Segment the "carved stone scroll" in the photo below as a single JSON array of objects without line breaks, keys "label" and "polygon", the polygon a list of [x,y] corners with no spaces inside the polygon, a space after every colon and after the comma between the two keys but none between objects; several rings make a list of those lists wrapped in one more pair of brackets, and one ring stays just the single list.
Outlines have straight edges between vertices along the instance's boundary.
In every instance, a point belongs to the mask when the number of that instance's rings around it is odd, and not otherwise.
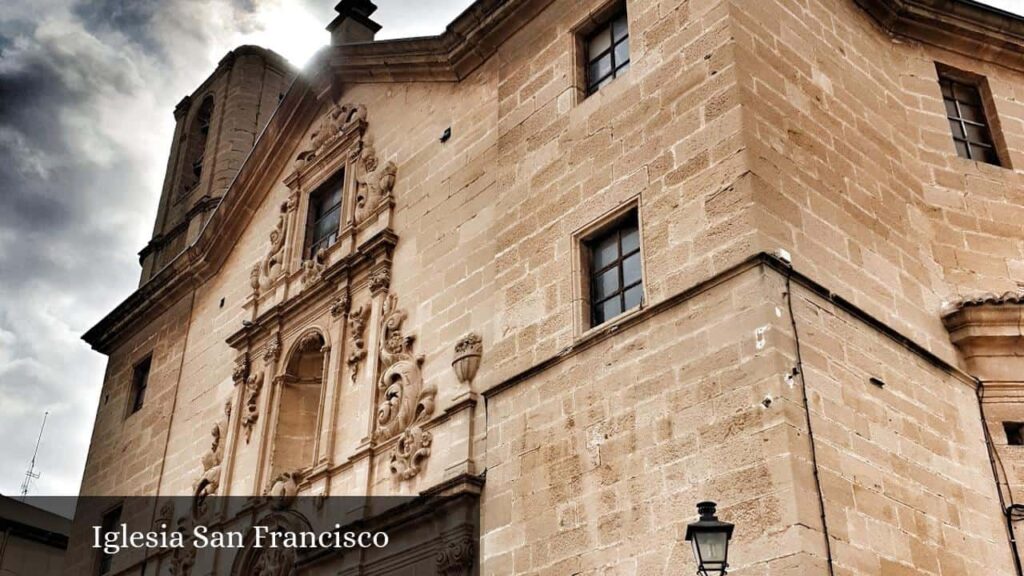
[{"label": "carved stone scroll", "polygon": [[435,386],[424,383],[421,368],[424,359],[422,355],[413,355],[414,336],[402,334],[402,326],[407,314],[397,308],[397,298],[391,294],[384,302],[382,339],[380,347],[380,357],[383,371],[377,387],[380,393],[374,439],[379,442],[401,435],[390,456],[390,469],[401,479],[411,478],[419,472],[422,461],[430,455],[431,438],[430,433],[420,428],[433,414],[437,390]]},{"label": "carved stone scroll", "polygon": [[202,455],[201,460],[203,471],[200,477],[193,486],[193,517],[201,517],[205,512],[204,502],[206,497],[217,493],[221,478],[221,467],[224,455],[224,448],[223,443],[226,437],[227,426],[230,415],[230,402],[226,402],[224,411],[225,419],[215,424],[211,430],[212,441],[209,449]]},{"label": "carved stone scroll", "polygon": [[269,237],[269,245],[266,253],[255,272],[252,272],[250,282],[254,292],[258,294],[259,290],[267,287],[280,271],[283,264],[283,252],[287,231],[287,222],[288,202],[281,203],[280,212],[276,226],[271,231]]},{"label": "carved stone scroll", "polygon": [[361,146],[361,137],[365,129],[367,114],[365,106],[358,104],[347,104],[339,105],[335,104],[325,113],[315,131],[311,134],[309,147],[297,155],[295,165],[296,170],[301,170],[310,164],[319,157],[333,144],[345,134],[354,131],[359,131],[359,146]]},{"label": "carved stone scroll", "polygon": [[367,352],[364,337],[365,330],[370,310],[368,305],[362,305],[349,313],[348,320],[348,325],[350,337],[351,347],[347,360],[350,372],[352,382],[356,382],[360,363],[367,357]]},{"label": "carved stone scroll", "polygon": [[349,294],[347,290],[344,291],[333,301],[330,308],[330,312],[333,318],[337,319],[343,315],[347,315],[350,310],[351,302]]}]

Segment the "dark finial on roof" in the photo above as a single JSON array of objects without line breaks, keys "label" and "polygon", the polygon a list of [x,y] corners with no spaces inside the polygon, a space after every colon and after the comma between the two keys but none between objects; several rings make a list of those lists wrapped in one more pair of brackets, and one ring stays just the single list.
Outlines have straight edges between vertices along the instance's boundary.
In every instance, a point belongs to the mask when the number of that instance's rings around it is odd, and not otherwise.
[{"label": "dark finial on roof", "polygon": [[371,0],[342,0],[334,8],[339,14],[326,28],[332,35],[332,44],[344,44],[373,41],[375,33],[380,30],[381,25],[369,18],[378,8]]}]

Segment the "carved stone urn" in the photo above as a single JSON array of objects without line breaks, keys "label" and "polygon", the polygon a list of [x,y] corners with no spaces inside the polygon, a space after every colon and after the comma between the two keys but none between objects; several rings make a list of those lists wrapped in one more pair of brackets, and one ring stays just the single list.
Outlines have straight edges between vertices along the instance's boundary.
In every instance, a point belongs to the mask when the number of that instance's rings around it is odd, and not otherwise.
[{"label": "carved stone urn", "polygon": [[454,358],[452,364],[453,368],[460,383],[469,385],[475,377],[480,365],[482,353],[482,339],[478,334],[471,332],[461,338],[456,344]]}]

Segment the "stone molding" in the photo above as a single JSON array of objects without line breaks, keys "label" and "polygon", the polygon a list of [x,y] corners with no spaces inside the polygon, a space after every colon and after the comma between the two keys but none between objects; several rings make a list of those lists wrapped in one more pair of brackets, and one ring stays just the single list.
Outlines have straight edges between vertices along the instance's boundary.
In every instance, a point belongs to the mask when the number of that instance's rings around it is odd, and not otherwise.
[{"label": "stone molding", "polygon": [[1018,383],[1024,387],[1024,293],[1008,292],[1003,294],[986,293],[961,299],[949,306],[942,318],[951,340],[963,357],[969,372],[984,382]]},{"label": "stone molding", "polygon": [[1024,18],[975,2],[967,2],[960,0],[855,0],[888,34],[907,38],[977,58],[988,60],[1019,70],[1024,70]]}]

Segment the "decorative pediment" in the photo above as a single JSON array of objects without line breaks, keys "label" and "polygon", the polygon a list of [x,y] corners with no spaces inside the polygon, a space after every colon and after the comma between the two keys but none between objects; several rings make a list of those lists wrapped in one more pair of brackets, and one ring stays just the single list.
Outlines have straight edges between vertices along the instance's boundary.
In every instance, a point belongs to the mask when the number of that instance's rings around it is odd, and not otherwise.
[{"label": "decorative pediment", "polygon": [[356,160],[363,149],[363,138],[367,125],[367,108],[361,104],[333,104],[322,116],[314,131],[310,135],[306,146],[296,155],[293,173],[284,181],[289,187],[296,188],[305,175],[317,171],[333,154],[348,150],[348,157]]}]

